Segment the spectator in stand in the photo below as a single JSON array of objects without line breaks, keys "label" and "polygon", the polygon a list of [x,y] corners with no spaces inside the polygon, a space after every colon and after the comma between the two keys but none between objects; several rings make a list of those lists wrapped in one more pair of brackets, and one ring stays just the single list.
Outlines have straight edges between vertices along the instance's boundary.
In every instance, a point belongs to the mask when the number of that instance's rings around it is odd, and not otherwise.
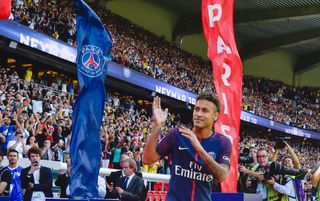
[{"label": "spectator in stand", "polygon": [[[204,91],[215,91],[212,82],[212,78],[211,65],[202,61],[200,58],[189,54],[151,33],[112,13],[93,6],[102,20],[108,22],[105,26],[111,33],[114,43],[111,53],[114,61],[144,73],[155,78],[174,85],[189,91],[200,93]],[[320,89],[304,88],[295,88],[276,81],[245,76],[244,78],[243,101],[243,109],[264,117],[291,125],[306,129],[320,131],[320,109],[319,105],[320,95]],[[15,16],[14,20],[48,35],[52,35],[70,44],[74,44],[75,22],[74,8],[66,0],[49,2],[45,0],[40,0],[38,4],[32,3],[26,5],[19,2],[15,2],[14,10]],[[116,97],[114,104],[119,105]],[[60,86],[62,82],[58,81],[58,85]],[[43,10],[42,14],[39,10]]]},{"label": "spectator in stand", "polygon": [[54,160],[54,155],[55,155],[51,148],[51,143],[49,139],[46,139],[44,142],[44,144],[41,155],[41,159],[46,160]]},{"label": "spectator in stand", "polygon": [[14,140],[9,141],[8,145],[8,149],[12,149],[17,151],[19,156],[19,158],[23,158],[23,154],[25,153],[25,145],[23,141],[23,135],[21,131],[17,131],[15,135],[15,136]]},{"label": "spectator in stand", "polygon": [[31,137],[27,138],[27,140],[25,148],[25,153],[23,154],[27,155],[28,151],[31,147],[39,147],[35,137],[33,136],[29,136]]},{"label": "spectator in stand", "polygon": [[47,197],[53,197],[51,189],[52,187],[52,174],[50,168],[44,167],[44,166],[40,164],[41,151],[38,147],[33,147],[29,149],[28,153],[28,157],[32,165],[22,170],[21,177],[22,187],[25,191],[24,196],[24,200],[26,201],[30,201],[34,199],[44,200]]},{"label": "spectator in stand", "polygon": [[22,167],[18,165],[19,154],[16,150],[12,149],[9,149],[7,156],[9,163],[8,167],[7,165],[7,171],[8,169],[11,175],[10,196],[10,200],[13,201],[22,201],[23,199],[23,192],[21,184],[21,173],[23,168]]},{"label": "spectator in stand", "polygon": [[[120,158],[120,166],[122,169],[122,170],[117,171],[113,172],[108,176],[106,178],[107,193],[107,197],[105,198],[117,198],[117,195],[110,192],[114,191],[114,186],[119,182],[120,178],[125,177],[125,173],[123,169],[124,165],[125,162],[131,158],[128,155],[124,154],[122,154]],[[137,176],[142,178],[142,173],[136,171],[135,173]]]},{"label": "spectator in stand", "polygon": [[68,198],[67,193],[66,195],[66,190],[69,184],[69,180],[71,167],[70,160],[68,160],[67,163],[67,171],[64,173],[59,175],[56,181],[55,180],[55,185],[59,187],[60,187],[60,198]]},{"label": "spectator in stand", "polygon": [[2,164],[3,159],[4,155],[2,151],[0,151],[0,196],[9,196],[10,191],[10,187],[11,181],[10,171],[7,170],[6,167],[3,167]]},{"label": "spectator in stand", "polygon": [[144,183],[144,180],[140,177],[135,174],[137,167],[136,168],[136,163],[131,157],[123,162],[123,169],[124,177],[121,177],[118,181],[114,188],[112,188],[111,193],[116,193],[118,198],[122,201],[129,201],[133,200],[140,201],[145,201],[147,196],[147,190]]},{"label": "spectator in stand", "polygon": [[[2,152],[3,150],[6,154],[8,147],[8,143],[15,138],[14,137],[14,136],[19,124],[16,124],[16,126],[11,124],[11,117],[9,116],[5,116],[3,120],[4,124],[0,127],[0,131],[1,135],[0,137],[4,136],[5,138],[5,139],[2,145]],[[18,122],[14,119],[14,120],[16,123]]]}]

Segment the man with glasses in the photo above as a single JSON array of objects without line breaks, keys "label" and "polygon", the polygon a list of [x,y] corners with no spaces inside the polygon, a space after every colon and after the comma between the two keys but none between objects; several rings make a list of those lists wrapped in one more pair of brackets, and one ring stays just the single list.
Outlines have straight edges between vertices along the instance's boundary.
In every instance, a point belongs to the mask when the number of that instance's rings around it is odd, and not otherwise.
[{"label": "man with glasses", "polygon": [[249,175],[250,176],[254,177],[256,179],[251,181],[251,185],[255,186],[256,184],[256,193],[261,195],[263,200],[266,201],[275,201],[280,199],[280,195],[279,195],[278,191],[275,190],[271,184],[271,180],[275,181],[274,180],[274,178],[270,180],[265,181],[263,174],[266,172],[270,164],[267,150],[264,148],[259,148],[257,152],[257,162],[259,163],[249,170],[243,166],[239,166],[239,171]]}]

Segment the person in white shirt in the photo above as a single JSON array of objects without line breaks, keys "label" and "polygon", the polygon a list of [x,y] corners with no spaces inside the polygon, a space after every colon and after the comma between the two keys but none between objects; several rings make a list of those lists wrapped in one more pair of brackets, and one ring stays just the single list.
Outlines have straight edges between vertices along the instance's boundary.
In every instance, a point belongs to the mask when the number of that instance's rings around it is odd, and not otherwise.
[{"label": "person in white shirt", "polygon": [[14,140],[9,141],[8,144],[8,149],[13,149],[17,151],[19,155],[19,158],[23,158],[24,150],[25,146],[23,142],[23,134],[19,131],[17,131],[15,135]]}]

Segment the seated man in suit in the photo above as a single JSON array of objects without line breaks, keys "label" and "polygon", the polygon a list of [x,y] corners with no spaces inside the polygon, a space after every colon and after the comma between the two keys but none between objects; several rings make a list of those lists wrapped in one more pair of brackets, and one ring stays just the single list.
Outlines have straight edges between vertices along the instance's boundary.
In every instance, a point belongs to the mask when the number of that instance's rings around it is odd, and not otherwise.
[{"label": "seated man in suit", "polygon": [[135,174],[137,167],[136,161],[130,158],[123,163],[123,171],[125,175],[125,177],[120,178],[118,182],[113,190],[118,196],[118,198],[122,201],[145,201],[147,196],[147,190],[144,183],[143,179],[139,177]]},{"label": "seated man in suit", "polygon": [[31,147],[28,152],[28,157],[32,165],[22,170],[21,175],[21,181],[22,189],[25,190],[24,197],[24,201],[39,200],[45,200],[46,197],[53,197],[52,190],[51,192],[52,186],[52,176],[51,169],[45,167],[40,164],[41,155],[41,151],[42,150],[37,147]]},{"label": "seated man in suit", "polygon": [[[106,198],[117,198],[117,195],[113,193],[109,193],[113,190],[113,186],[118,183],[119,179],[126,176],[125,175],[123,169],[118,171],[112,172],[111,172],[109,176],[106,177],[107,184],[106,182],[107,188],[107,193]],[[131,158],[126,154],[122,154],[120,158],[120,165],[122,169],[123,167],[124,162]],[[135,172],[135,174],[141,178],[142,178],[142,173],[140,172]]]}]

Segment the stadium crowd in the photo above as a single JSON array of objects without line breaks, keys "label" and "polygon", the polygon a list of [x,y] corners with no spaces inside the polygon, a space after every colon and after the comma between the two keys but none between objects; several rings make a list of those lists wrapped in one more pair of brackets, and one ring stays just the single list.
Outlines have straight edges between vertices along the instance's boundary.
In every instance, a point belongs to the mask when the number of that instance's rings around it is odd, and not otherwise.
[{"label": "stadium crowd", "polygon": [[[113,40],[113,46],[111,54],[114,61],[144,73],[150,76],[163,81],[187,90],[198,93],[205,91],[214,91],[210,64],[204,62],[198,57],[191,55],[176,47],[175,45],[164,40],[123,18],[100,8],[97,13],[105,24],[105,26],[112,36]],[[243,93],[243,109],[258,115],[283,123],[301,128],[317,131],[320,131],[320,109],[319,105],[320,97],[320,89],[314,88],[295,88],[280,82],[259,78],[255,78],[248,76],[244,76]],[[51,1],[41,0],[36,2],[32,1],[16,1],[13,11],[13,20],[41,32],[68,43],[75,46],[75,19],[74,10],[68,1]]]},{"label": "stadium crowd", "polygon": [[[71,135],[71,123],[72,106],[75,100],[74,88],[70,83],[66,86],[64,78],[59,77],[51,78],[47,77],[31,79],[26,75],[24,79],[20,79],[17,73],[5,68],[1,68],[0,77],[0,116],[2,121],[0,138],[2,151],[6,151],[13,148],[18,152],[20,157],[26,157],[28,150],[32,147],[39,147],[41,150],[41,158],[45,160],[51,160],[64,162],[68,160],[69,146]],[[133,97],[123,95],[116,93],[108,94],[107,99],[101,132],[101,142],[103,150],[103,160],[107,162],[104,167],[120,168],[120,155],[125,154],[133,158],[138,163],[138,171],[153,173],[170,173],[170,156],[149,166],[144,165],[141,159],[141,155],[147,134],[151,131],[151,122],[150,105],[139,104]],[[317,144],[306,141],[303,143],[291,141],[289,142],[299,159],[302,167],[310,169],[320,160],[320,149]],[[265,147],[269,154],[269,158],[275,151],[275,141],[267,135],[263,134],[255,134],[255,131],[243,129],[241,134],[240,149],[240,153],[245,148],[256,148]],[[180,123],[178,114],[170,113],[165,127],[163,133]],[[288,154],[287,149],[281,149],[277,158],[278,162],[282,161]],[[311,191],[310,179],[308,175],[305,184]]]},{"label": "stadium crowd", "polygon": [[[26,157],[29,149],[33,147],[38,147],[42,150],[41,158],[45,160],[52,160],[64,162],[68,160],[69,144],[72,133],[71,129],[72,121],[71,117],[73,105],[75,101],[77,89],[69,79],[61,77],[39,79],[35,76],[31,78],[29,69],[24,77],[3,67],[0,70],[0,143],[2,151],[6,153],[11,148],[15,149],[21,157]],[[213,91],[211,67],[196,57],[188,54],[171,44],[122,18],[111,13],[99,10],[98,14],[104,21],[113,38],[114,44],[112,51],[113,60],[119,63],[144,73],[155,78],[180,87],[184,89],[198,93],[209,90]],[[126,154],[134,158],[138,165],[138,170],[155,173],[170,173],[170,156],[150,166],[142,165],[141,156],[147,133],[150,133],[151,125],[150,105],[139,104],[133,97],[113,93],[108,94],[101,132],[101,141],[103,153],[103,159],[109,161],[108,167],[120,168],[120,155]],[[250,112],[276,121],[306,129],[320,131],[320,89],[295,88],[280,82],[266,79],[245,76],[243,87],[243,109]],[[54,1],[36,0],[30,1],[16,0],[13,9],[13,20],[75,46],[74,40],[75,28],[75,16],[67,1]],[[311,169],[320,159],[320,149],[317,144],[309,143],[303,144],[291,141],[290,145],[297,155],[302,167]],[[240,143],[240,152],[245,148],[256,148],[265,147],[270,157],[275,151],[275,141],[265,136],[256,135],[252,132],[242,131],[242,139]],[[170,113],[163,133],[180,123],[180,118],[178,114]],[[281,149],[276,160],[281,161],[289,155],[286,149]],[[309,174],[306,178],[305,186],[310,187]]]},{"label": "stadium crowd", "polygon": [[[7,130],[5,143],[1,145],[3,151],[9,149],[8,145],[14,145],[13,141],[20,143],[19,148],[19,152],[22,156],[26,154],[28,148],[35,145],[46,151],[49,150],[50,153],[44,152],[45,159],[63,161],[67,160],[62,158],[64,154],[58,154],[61,148],[63,153],[68,153],[68,145],[70,141],[72,119],[71,121],[72,107],[75,101],[74,86],[70,82],[67,86],[66,78],[60,77],[51,78],[45,77],[28,80],[28,75],[23,79],[19,78],[17,73],[2,67],[0,77],[0,108],[2,124],[0,138],[3,137],[4,129],[9,129]],[[143,146],[145,142],[145,136],[150,133],[151,123],[150,105],[138,103],[137,100],[130,96],[126,96],[115,93],[116,94],[108,94],[106,104],[102,125],[101,134],[101,140],[104,152],[104,159],[109,159],[111,166],[119,161],[120,154],[126,153],[131,156],[137,156],[137,160],[141,166],[141,160],[138,156],[141,154]],[[309,144],[293,143],[292,146],[297,152],[299,158],[304,167],[311,168],[319,159],[319,147]],[[271,151],[274,146],[275,141],[251,133],[251,136],[244,131],[242,134],[243,139],[240,143],[240,147],[265,146]],[[163,133],[180,123],[180,118],[179,114],[170,113]],[[17,141],[14,137],[15,133],[22,133],[23,137]],[[280,153],[279,161],[286,154]]]}]

